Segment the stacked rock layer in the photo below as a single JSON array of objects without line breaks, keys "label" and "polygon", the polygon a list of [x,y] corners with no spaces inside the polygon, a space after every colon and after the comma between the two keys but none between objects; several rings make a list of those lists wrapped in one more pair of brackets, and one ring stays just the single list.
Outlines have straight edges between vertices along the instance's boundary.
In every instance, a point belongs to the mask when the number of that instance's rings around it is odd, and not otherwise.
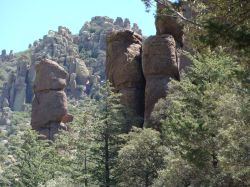
[{"label": "stacked rock layer", "polygon": [[66,86],[66,81],[68,74],[64,69],[55,62],[47,59],[43,59],[40,63],[36,65],[36,77],[34,82],[33,89],[35,95],[34,99],[32,103],[32,109],[31,124],[32,128],[49,139],[53,139],[54,134],[58,132],[59,129],[66,129],[65,123],[73,121],[73,117],[67,113],[67,98],[64,89]]},{"label": "stacked rock layer", "polygon": [[106,76],[108,80],[112,83],[117,92],[122,93],[121,102],[135,112],[135,115],[142,119],[143,119],[144,107],[144,94],[145,80],[142,71],[141,56],[142,40],[141,36],[137,34],[130,30],[126,30],[124,31],[114,31],[109,34],[107,38],[107,51],[106,72]]},{"label": "stacked rock layer", "polygon": [[139,35],[130,30],[120,31],[113,31],[107,38],[107,55],[106,74],[107,78],[118,91],[123,94],[122,98],[122,103],[133,109],[138,114],[144,118],[144,126],[160,130],[160,127],[151,120],[151,114],[155,105],[160,98],[163,98],[167,95],[168,83],[171,79],[180,80],[180,62],[179,53],[184,41],[183,24],[176,18],[160,14],[165,7],[158,3],[157,8],[157,14],[155,23],[157,32],[155,36],[151,36],[144,41],[143,46],[141,43],[141,38],[138,42]]}]

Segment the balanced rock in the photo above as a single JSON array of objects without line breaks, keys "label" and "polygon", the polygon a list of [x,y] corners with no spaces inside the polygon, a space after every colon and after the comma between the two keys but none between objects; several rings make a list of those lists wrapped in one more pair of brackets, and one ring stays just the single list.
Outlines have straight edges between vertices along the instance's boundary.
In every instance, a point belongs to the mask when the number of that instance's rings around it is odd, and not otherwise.
[{"label": "balanced rock", "polygon": [[[159,3],[157,3],[157,14],[155,22],[156,29],[157,33],[156,33],[157,35],[168,34],[173,36],[178,45],[180,45],[180,47],[182,47],[184,43],[184,26],[180,19],[174,16],[169,15],[165,15],[162,11],[167,7]],[[170,6],[172,5],[167,5]]]},{"label": "balanced rock", "polygon": [[180,79],[179,70],[179,62],[177,53],[176,48],[176,44],[173,36],[165,34],[165,35],[152,36],[146,39],[143,46],[142,60],[143,70],[144,75],[146,80],[145,97],[145,114],[144,112],[145,126],[150,125],[149,120],[150,122],[150,116],[156,102],[161,98],[166,97],[167,85],[171,78],[178,80]]},{"label": "balanced rock", "polygon": [[66,85],[66,81],[68,74],[64,69],[55,62],[50,60],[43,60],[38,64],[36,66],[36,76],[33,87],[34,92],[36,93],[40,91],[46,91],[55,90],[55,91],[64,89]]},{"label": "balanced rock", "polygon": [[59,65],[55,62],[47,59],[43,59],[36,67],[36,76],[33,87],[34,92],[35,96],[32,103],[32,107],[31,124],[32,128],[36,130],[41,134],[42,134],[49,139],[53,139],[54,134],[58,132],[59,129],[66,129],[66,126],[61,122],[69,122],[73,120],[73,116],[69,115],[67,112],[67,98],[64,89],[66,86],[66,80],[68,77],[68,73]]},{"label": "balanced rock", "polygon": [[143,119],[144,103],[144,94],[145,82],[144,77],[142,71],[141,56],[142,40],[141,36],[137,34],[130,30],[123,31],[114,31],[110,33],[107,37],[107,48],[106,71],[106,75],[107,79],[111,82],[113,87],[118,91],[116,92],[122,93],[121,102],[127,106],[135,112],[135,114]]}]

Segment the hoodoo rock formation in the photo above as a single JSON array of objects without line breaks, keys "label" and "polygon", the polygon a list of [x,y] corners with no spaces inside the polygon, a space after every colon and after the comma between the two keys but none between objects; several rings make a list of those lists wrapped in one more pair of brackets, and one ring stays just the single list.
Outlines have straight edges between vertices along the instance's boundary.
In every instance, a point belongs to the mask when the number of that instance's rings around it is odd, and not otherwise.
[{"label": "hoodoo rock formation", "polygon": [[159,35],[168,34],[173,36],[176,42],[176,44],[182,47],[184,44],[184,26],[180,19],[179,18],[175,16],[167,15],[163,12],[166,7],[165,5],[158,3],[157,4],[157,15],[155,20],[156,32],[157,30],[156,35]]},{"label": "hoodoo rock formation", "polygon": [[162,10],[166,7],[159,3],[157,5],[157,14],[155,23],[157,32],[156,36],[152,36],[146,39],[144,43],[142,56],[143,72],[146,80],[145,97],[145,103],[144,124],[146,127],[159,128],[152,123],[151,119],[151,112],[153,111],[155,103],[161,98],[164,98],[166,95],[168,82],[172,79],[180,80],[180,75],[179,70],[180,64],[179,51],[182,46],[183,48],[184,40],[184,35],[183,26],[177,18],[170,16],[162,15]]},{"label": "hoodoo rock formation", "polygon": [[33,129],[38,131],[42,135],[43,135],[48,139],[53,139],[54,134],[58,132],[59,129],[66,129],[65,123],[73,121],[73,116],[67,113],[67,98],[64,89],[66,86],[66,82],[68,74],[64,69],[55,62],[47,59],[43,59],[40,63],[36,65],[36,75],[33,87],[33,89],[35,96],[33,100],[32,105],[31,125]]},{"label": "hoodoo rock formation", "polygon": [[140,35],[135,33],[130,30],[123,30],[119,31],[114,31],[110,33],[107,37],[107,51],[106,72],[106,76],[116,90],[118,92],[122,94],[121,101],[126,106],[134,111],[136,115],[143,119],[144,107],[144,94],[145,80],[142,71],[141,57],[142,39]]},{"label": "hoodoo rock formation", "polygon": [[166,96],[167,85],[171,78],[178,80],[180,79],[179,72],[179,62],[177,53],[176,48],[176,43],[172,35],[163,34],[165,35],[152,36],[148,38],[145,42],[143,46],[143,54],[142,58],[143,72],[146,80],[145,97],[145,114],[144,112],[145,124],[146,126],[151,123],[147,123],[150,118],[150,115],[153,109],[156,102],[161,98]]},{"label": "hoodoo rock formation", "polygon": [[28,72],[30,64],[30,63],[29,59],[25,56],[23,56],[17,59],[17,68],[16,73],[10,73],[8,78],[8,82],[4,83],[3,88],[2,95],[0,99],[0,109],[7,107],[11,108],[14,111],[20,111],[24,110],[26,98],[30,93],[26,93],[26,88],[30,86],[28,81],[27,80]]},{"label": "hoodoo rock formation", "polygon": [[[168,82],[172,79],[180,80],[180,74],[179,70],[180,64],[180,50],[184,42],[184,37],[183,26],[178,19],[170,16],[161,15],[161,11],[166,7],[158,3],[157,8],[157,15],[155,23],[157,32],[155,36],[151,36],[144,41],[143,48],[142,46],[140,37],[132,31],[126,30],[125,31],[113,32],[107,37],[107,55],[106,74],[107,78],[118,91],[118,92],[122,93],[122,103],[135,110],[139,115],[144,117],[144,126],[159,129],[158,125],[151,122],[151,114],[158,100],[165,97],[167,93],[167,88]],[[120,20],[115,21],[120,23]]]},{"label": "hoodoo rock formation", "polygon": [[[87,95],[93,98],[96,97],[96,93],[105,77],[106,49],[106,35],[113,30],[118,30],[131,29],[135,32],[140,33],[142,32],[136,23],[131,24],[129,20],[120,18],[114,19],[104,16],[95,16],[83,25],[78,34],[72,34],[68,28],[61,26],[59,26],[57,31],[50,31],[40,39],[29,45],[29,49],[23,52],[21,52],[23,56],[27,56],[26,60],[28,65],[26,73],[26,76],[19,76],[19,69],[15,66],[23,66],[23,60],[18,60],[11,50],[9,54],[4,50],[0,51],[0,65],[5,64],[1,62],[7,62],[14,65],[10,68],[14,73],[9,72],[3,72],[4,76],[0,81],[0,112],[5,107],[11,107],[11,110],[25,110],[27,107],[23,103],[27,104],[32,102],[33,96],[33,91],[32,87],[35,77],[35,68],[36,64],[40,63],[41,59],[46,58],[56,62],[67,71],[69,75],[67,79],[67,87],[64,89],[68,97],[75,99],[82,99]],[[9,79],[5,75],[9,74]]]}]

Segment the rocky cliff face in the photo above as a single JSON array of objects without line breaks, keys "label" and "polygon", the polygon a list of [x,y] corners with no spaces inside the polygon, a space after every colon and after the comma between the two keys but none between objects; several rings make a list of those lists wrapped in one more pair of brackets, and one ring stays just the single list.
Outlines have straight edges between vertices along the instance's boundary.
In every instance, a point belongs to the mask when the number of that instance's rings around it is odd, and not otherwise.
[{"label": "rocky cliff face", "polygon": [[156,29],[157,31],[156,36],[152,36],[146,39],[143,48],[143,72],[146,79],[145,100],[144,126],[154,128],[159,130],[159,126],[151,120],[151,114],[154,108],[155,103],[161,98],[163,98],[166,96],[168,87],[168,82],[172,79],[180,80],[180,54],[181,48],[184,44],[184,28],[181,22],[177,18],[169,16],[162,15],[161,12],[164,7],[158,3],[157,6],[157,13],[155,23]]},{"label": "rocky cliff face", "polygon": [[[31,45],[29,45],[29,50],[30,58],[26,58],[24,63],[24,59],[17,60],[17,70],[9,75],[8,81],[4,83],[2,94],[0,98],[0,110],[4,107],[9,107],[13,110],[25,110],[25,103],[31,103],[34,95],[33,94],[32,85],[35,79],[35,66],[44,58],[52,60],[56,62],[67,71],[69,75],[66,80],[67,84],[65,91],[68,96],[75,98],[81,98],[86,94],[91,96],[94,95],[95,91],[98,87],[101,81],[105,79],[106,47],[106,35],[114,29],[132,29],[136,32],[140,33],[141,31],[137,25],[133,24],[132,28],[131,28],[129,19],[124,20],[119,17],[115,20],[110,18],[97,16],[92,18],[90,22],[86,22],[80,30],[79,34],[73,35],[68,28],[59,26],[57,31],[50,31],[43,38],[36,41]],[[8,56],[4,50],[1,55],[0,59],[6,59]]]},{"label": "rocky cliff face", "polygon": [[[141,52],[141,43],[136,40],[139,36],[130,31],[112,32],[107,38],[108,43],[107,54],[106,74],[108,79],[119,92],[122,93],[122,103],[135,110],[136,114],[144,117],[144,126],[157,129],[161,128],[157,124],[152,122],[151,118],[151,114],[154,108],[155,103],[161,98],[165,97],[167,92],[168,82],[172,79],[180,80],[180,50],[184,43],[184,38],[183,25],[177,21],[179,20],[169,16],[162,16],[160,13],[163,7],[158,4],[157,16],[155,22],[157,31],[156,36],[151,36],[144,41]],[[142,110],[144,110],[144,114],[140,114]]]},{"label": "rocky cliff face", "polygon": [[92,75],[100,78],[98,79],[105,80],[105,74],[106,48],[106,38],[107,34],[114,30],[118,30],[131,29],[136,32],[141,33],[141,31],[138,26],[134,22],[132,29],[130,25],[130,21],[126,18],[124,21],[120,16],[114,20],[108,17],[103,17],[97,16],[92,18],[90,22],[86,22],[80,31],[76,41],[79,47],[80,53]]},{"label": "rocky cliff face", "polygon": [[33,129],[37,130],[39,133],[45,136],[45,138],[52,139],[55,133],[57,133],[59,129],[66,129],[65,123],[73,121],[73,117],[67,113],[67,98],[64,89],[66,85],[68,74],[64,69],[55,62],[44,58],[41,62],[36,65],[36,77],[34,83],[33,88],[35,95],[32,105],[31,125]]},{"label": "rocky cliff face", "polygon": [[3,49],[0,56],[0,63],[12,61],[15,57],[13,51],[14,50],[10,50],[9,54],[6,53],[8,52],[4,49]]},{"label": "rocky cliff face", "polygon": [[[179,69],[179,60],[174,37],[172,35],[164,34],[162,35],[152,36],[147,39],[144,44],[142,57],[143,71],[146,80],[145,97],[145,117],[144,115],[145,122],[145,126],[152,127],[150,121],[150,116],[156,102],[161,98],[166,97],[167,86],[168,82],[172,79],[180,80]],[[156,128],[158,127],[153,127]]]},{"label": "rocky cliff face", "polygon": [[27,78],[28,73],[30,65],[30,60],[25,56],[21,56],[17,61],[17,68],[16,73],[13,73],[13,72],[9,74],[8,81],[4,83],[2,91],[2,95],[0,99],[0,108],[8,107],[15,111],[20,111],[24,110],[26,98],[26,95],[28,98],[29,93],[26,93],[27,89],[27,88],[31,86]]},{"label": "rocky cliff face", "polygon": [[[89,75],[89,72],[86,66],[84,61],[79,57],[78,46],[74,42],[74,37],[69,30],[65,27],[59,26],[57,32],[53,31],[49,31],[47,35],[44,36],[42,40],[35,41],[31,48],[32,52],[32,62],[33,66],[43,58],[45,57],[52,60],[56,62],[60,65],[65,68],[65,69],[69,74],[69,78],[67,78],[67,82],[69,86],[68,86],[66,90],[67,94],[77,98],[81,97],[85,90],[81,90],[83,86],[86,86]],[[34,80],[34,68],[30,71],[32,72],[30,78],[32,80]]]},{"label": "rocky cliff face", "polygon": [[133,111],[135,115],[141,118],[141,126],[143,122],[144,104],[144,92],[145,82],[144,77],[142,71],[141,54],[142,44],[142,37],[138,34],[130,30],[123,31],[114,31],[109,34],[107,38],[107,52],[106,73],[106,77],[112,84],[118,93],[122,93],[121,102]]}]

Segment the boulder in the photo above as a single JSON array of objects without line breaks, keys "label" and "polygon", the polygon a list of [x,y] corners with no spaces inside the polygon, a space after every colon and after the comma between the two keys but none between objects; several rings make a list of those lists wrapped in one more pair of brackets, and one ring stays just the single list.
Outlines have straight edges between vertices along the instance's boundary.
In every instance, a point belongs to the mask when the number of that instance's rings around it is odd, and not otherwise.
[{"label": "boulder", "polygon": [[48,91],[35,93],[35,97],[32,103],[32,113],[31,120],[32,128],[34,129],[38,129],[44,127],[45,127],[51,123],[49,122],[56,122],[60,123],[63,119],[66,114],[67,116],[67,98],[65,92],[61,90],[61,91],[53,91]]},{"label": "boulder", "polygon": [[161,98],[166,97],[167,85],[171,78],[178,80],[180,79],[179,70],[179,60],[176,48],[176,44],[173,36],[165,34],[165,35],[152,36],[146,39],[143,46],[142,60],[143,72],[146,80],[145,97],[145,111],[144,116],[145,122],[145,126],[152,125],[148,122],[150,121],[150,116],[156,102]]},{"label": "boulder", "polygon": [[60,66],[55,62],[47,59],[43,59],[40,63],[36,65],[36,77],[34,82],[33,89],[35,96],[32,103],[31,126],[47,139],[53,139],[54,135],[61,129],[67,129],[63,123],[70,122],[73,120],[73,116],[67,113],[67,97],[63,89],[66,87],[66,80],[68,77],[68,73]]},{"label": "boulder", "polygon": [[142,40],[141,36],[137,34],[130,30],[126,30],[124,31],[114,31],[110,33],[107,37],[107,48],[106,71],[106,76],[113,86],[117,92],[122,93],[121,102],[128,107],[134,112],[136,116],[143,118],[144,104],[144,92],[145,82],[144,77],[142,71],[141,56]]},{"label": "boulder", "polygon": [[68,74],[62,67],[52,60],[44,59],[36,66],[36,76],[33,87],[35,93],[36,92],[50,90],[61,90],[65,88],[66,86],[66,80],[68,76]]},{"label": "boulder", "polygon": [[89,78],[89,72],[84,61],[80,59],[77,58],[76,61],[76,78],[77,84],[82,85],[86,85],[87,82]]},{"label": "boulder", "polygon": [[157,4],[157,14],[155,22],[156,29],[156,33],[157,35],[168,34],[173,36],[177,43],[181,47],[183,46],[184,42],[184,25],[180,19],[180,18],[172,16],[164,15],[164,13],[162,12],[165,7],[166,9],[166,7],[158,3]]}]

